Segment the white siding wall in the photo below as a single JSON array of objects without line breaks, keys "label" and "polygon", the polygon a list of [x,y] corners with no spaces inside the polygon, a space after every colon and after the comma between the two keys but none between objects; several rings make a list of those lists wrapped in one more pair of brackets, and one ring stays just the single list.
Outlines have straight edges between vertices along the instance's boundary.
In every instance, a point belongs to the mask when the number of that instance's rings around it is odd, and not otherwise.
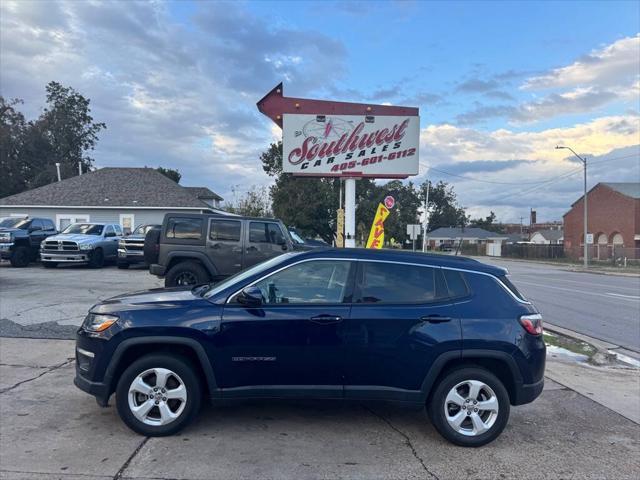
[{"label": "white siding wall", "polygon": [[[58,228],[56,219],[63,215],[78,216],[84,216],[88,215],[91,222],[120,223],[120,214],[133,214],[135,227],[142,224],[161,224],[165,214],[172,210],[116,209],[102,209],[70,208],[66,209],[51,207],[41,207],[21,208],[5,206],[0,206],[0,217],[10,216],[13,214],[20,214],[27,215],[31,217],[40,217],[52,219]],[[199,213],[200,210],[193,209],[190,213]],[[187,210],[179,210],[182,212],[187,212]]]}]

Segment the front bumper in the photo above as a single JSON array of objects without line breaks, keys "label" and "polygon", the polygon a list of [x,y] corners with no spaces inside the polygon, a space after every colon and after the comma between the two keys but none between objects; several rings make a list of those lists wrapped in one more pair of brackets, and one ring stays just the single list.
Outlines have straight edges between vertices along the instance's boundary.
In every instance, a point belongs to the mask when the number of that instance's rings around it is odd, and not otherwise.
[{"label": "front bumper", "polygon": [[4,243],[0,243],[0,258],[5,259],[9,259],[11,256],[12,252],[12,248],[14,245],[13,241],[9,243],[3,242]]},{"label": "front bumper", "polygon": [[144,251],[129,250],[118,248],[118,260],[125,260],[129,263],[139,263],[144,262]]},{"label": "front bumper", "polygon": [[81,390],[94,396],[98,405],[104,407],[108,406],[109,394],[109,386],[102,382],[93,382],[83,377],[78,364],[76,364],[76,373],[73,384]]},{"label": "front bumper", "polygon": [[40,252],[41,261],[44,262],[69,263],[88,263],[90,260],[90,251],[62,253],[48,253],[44,251]]}]

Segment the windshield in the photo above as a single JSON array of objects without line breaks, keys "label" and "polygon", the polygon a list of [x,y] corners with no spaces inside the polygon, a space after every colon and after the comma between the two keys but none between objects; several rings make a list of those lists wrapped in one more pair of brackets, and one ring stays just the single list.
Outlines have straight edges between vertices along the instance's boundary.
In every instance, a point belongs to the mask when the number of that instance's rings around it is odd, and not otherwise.
[{"label": "windshield", "polygon": [[155,225],[141,225],[136,228],[132,234],[135,235],[146,235],[147,232],[153,228],[157,226]]},{"label": "windshield", "polygon": [[299,244],[303,244],[305,243],[303,239],[294,231],[293,230],[289,230],[289,232],[291,236],[294,241],[295,242]]},{"label": "windshield", "polygon": [[0,220],[0,227],[9,228],[21,228],[30,221],[27,218],[15,217],[8,217]]},{"label": "windshield", "polygon": [[68,226],[61,234],[78,234],[95,235],[97,236],[101,235],[104,227],[103,225],[82,223],[77,223]]},{"label": "windshield", "polygon": [[291,258],[291,256],[297,255],[300,253],[286,253],[270,259],[264,262],[255,265],[251,267],[210,286],[209,290],[205,291],[202,296],[205,298],[209,298],[224,290],[233,284],[241,281],[252,276],[253,275],[265,270],[269,269]]}]

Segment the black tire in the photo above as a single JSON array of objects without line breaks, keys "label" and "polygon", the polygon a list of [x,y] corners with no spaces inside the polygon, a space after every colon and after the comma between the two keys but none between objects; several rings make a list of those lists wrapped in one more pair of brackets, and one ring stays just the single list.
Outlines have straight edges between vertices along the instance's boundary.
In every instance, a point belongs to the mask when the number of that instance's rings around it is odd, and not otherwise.
[{"label": "black tire", "polygon": [[119,262],[117,264],[117,268],[120,269],[128,269],[130,265],[129,263]]},{"label": "black tire", "polygon": [[146,233],[145,237],[143,250],[144,254],[144,258],[145,262],[149,265],[157,263],[158,259],[158,247],[160,239],[160,235],[161,231],[159,228],[152,228]]},{"label": "black tire", "polygon": [[[189,424],[197,414],[200,408],[202,391],[200,381],[192,364],[182,357],[165,354],[150,354],[135,361],[124,371],[118,382],[116,390],[116,406],[120,417],[127,426],[137,433],[146,436],[165,436],[175,434]],[[130,408],[130,401],[129,388],[138,375],[146,371],[155,368],[167,369],[176,374],[185,386],[187,398],[184,407],[176,419],[165,425],[149,425],[138,419],[132,412]],[[159,407],[154,407],[149,413],[160,416]]]},{"label": "black tire", "polygon": [[94,250],[94,251],[90,253],[90,257],[89,262],[88,264],[90,268],[102,268],[104,265],[104,255],[102,249],[98,248]]},{"label": "black tire", "polygon": [[210,281],[210,277],[208,273],[202,265],[194,261],[183,261],[170,268],[170,269],[165,278],[165,287],[172,287],[204,284]]},{"label": "black tire", "polygon": [[22,268],[28,266],[30,259],[30,252],[28,247],[24,246],[16,246],[13,251],[10,258],[10,263],[12,267]]},{"label": "black tire", "polygon": [[56,268],[58,264],[56,263],[58,262],[42,262],[43,267],[46,268]]},{"label": "black tire", "polygon": [[[510,410],[510,401],[508,393],[502,382],[494,375],[488,371],[481,368],[471,367],[462,367],[451,371],[438,382],[428,402],[427,410],[432,423],[438,432],[447,440],[457,445],[465,447],[480,447],[496,439],[504,429],[508,421]],[[483,433],[470,436],[458,432],[448,423],[445,412],[445,402],[448,394],[455,386],[468,381],[479,381],[489,387],[498,402],[498,411],[495,415],[495,419],[489,429]],[[464,411],[449,402],[448,413],[453,416],[460,411],[465,419],[461,425],[467,431],[471,429],[472,419],[465,416],[469,410],[465,407]],[[485,423],[489,418],[490,412],[473,410],[470,415],[483,415]],[[483,388],[479,396],[486,399],[492,398]],[[465,386],[463,385],[460,391],[464,392]],[[469,406],[473,409],[473,402]]]}]

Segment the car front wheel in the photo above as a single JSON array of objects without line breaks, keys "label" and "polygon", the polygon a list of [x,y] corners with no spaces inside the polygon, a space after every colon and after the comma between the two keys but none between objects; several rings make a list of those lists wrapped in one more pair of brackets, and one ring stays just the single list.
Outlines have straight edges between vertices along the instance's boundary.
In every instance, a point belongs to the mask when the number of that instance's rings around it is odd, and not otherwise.
[{"label": "car front wheel", "polygon": [[164,436],[176,433],[185,427],[195,416],[199,410],[201,397],[200,383],[190,363],[180,357],[162,354],[153,354],[141,358],[128,367],[120,378],[116,390],[116,404],[119,415],[126,425],[136,432],[146,436]]},{"label": "car front wheel", "polygon": [[508,393],[502,382],[493,374],[481,368],[466,367],[454,370],[447,374],[436,387],[430,399],[428,406],[429,416],[435,428],[441,435],[454,444],[467,447],[478,447],[486,444],[497,438],[505,427],[508,421],[510,410],[510,403]]}]

